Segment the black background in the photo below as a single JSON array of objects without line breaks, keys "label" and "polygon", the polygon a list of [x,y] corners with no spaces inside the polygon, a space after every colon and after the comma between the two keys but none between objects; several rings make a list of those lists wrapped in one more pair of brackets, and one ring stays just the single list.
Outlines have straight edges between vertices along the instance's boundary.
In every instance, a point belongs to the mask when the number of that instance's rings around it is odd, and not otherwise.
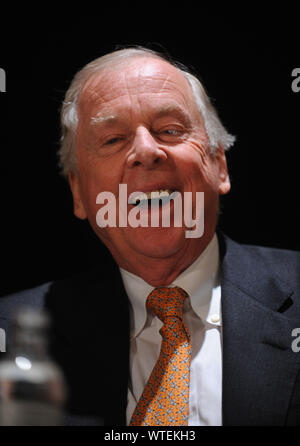
[{"label": "black background", "polygon": [[246,15],[229,20],[221,14],[208,14],[177,4],[164,11],[136,3],[119,7],[116,3],[94,14],[82,12],[76,18],[46,10],[42,13],[28,11],[2,17],[0,65],[7,72],[7,93],[0,93],[1,123],[0,127],[1,163],[1,267],[0,296],[86,269],[101,259],[103,247],[86,223],[78,220],[73,216],[71,195],[65,180],[59,176],[56,153],[59,146],[59,114],[61,102],[75,72],[91,60],[115,49],[116,45],[143,45],[156,50],[164,49],[175,59],[190,67],[199,74],[226,128],[237,137],[237,142],[227,155],[232,185],[231,193],[222,199],[221,230],[239,242],[299,250],[299,117],[300,93],[294,93],[291,88],[293,68],[300,66],[297,28],[292,25],[293,12],[275,21],[270,13],[259,21],[256,14],[251,19]]}]

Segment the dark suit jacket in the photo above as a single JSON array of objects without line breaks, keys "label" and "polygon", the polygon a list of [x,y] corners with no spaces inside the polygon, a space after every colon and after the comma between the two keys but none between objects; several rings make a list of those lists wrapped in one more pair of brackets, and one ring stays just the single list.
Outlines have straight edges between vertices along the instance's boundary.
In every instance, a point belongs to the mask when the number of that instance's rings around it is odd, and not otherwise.
[{"label": "dark suit jacket", "polygon": [[[300,256],[297,252],[242,245],[234,242],[225,236],[219,235],[222,277],[223,359],[223,425],[300,425],[300,353],[292,351],[292,329],[300,327]],[[118,426],[127,424],[125,418],[129,372],[129,305],[118,268],[109,255],[101,265],[90,272],[68,279],[49,283],[36,288],[0,299],[0,327],[8,329],[17,306],[25,304],[47,308],[51,314],[53,323],[52,353],[64,370],[69,388],[68,412],[73,415],[66,424],[94,424],[98,416],[107,425]]]}]

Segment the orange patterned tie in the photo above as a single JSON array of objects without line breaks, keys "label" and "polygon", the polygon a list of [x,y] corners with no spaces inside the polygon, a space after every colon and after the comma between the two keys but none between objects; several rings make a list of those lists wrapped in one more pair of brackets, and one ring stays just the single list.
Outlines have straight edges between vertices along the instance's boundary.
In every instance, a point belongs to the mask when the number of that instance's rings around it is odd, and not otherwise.
[{"label": "orange patterned tie", "polygon": [[148,297],[146,306],[148,310],[152,310],[156,315],[164,324],[161,329],[162,341],[160,354],[145,388],[132,416],[130,425],[135,426],[179,426],[188,425],[189,395],[189,388],[191,353],[191,345],[190,336],[182,318],[183,314],[183,305],[184,301],[188,296],[184,290],[178,287],[170,288],[164,287],[153,290]]}]

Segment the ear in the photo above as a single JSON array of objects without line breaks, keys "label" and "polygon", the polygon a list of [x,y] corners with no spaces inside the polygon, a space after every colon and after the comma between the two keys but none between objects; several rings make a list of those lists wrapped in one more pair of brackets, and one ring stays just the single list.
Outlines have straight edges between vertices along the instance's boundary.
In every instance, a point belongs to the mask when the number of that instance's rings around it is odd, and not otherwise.
[{"label": "ear", "polygon": [[219,194],[222,195],[227,194],[230,190],[231,186],[227,167],[227,163],[225,153],[225,151],[222,145],[219,145],[219,146],[215,155],[216,158],[218,163],[219,177]]},{"label": "ear", "polygon": [[72,171],[68,175],[68,179],[70,187],[72,192],[73,198],[73,203],[74,215],[80,219],[86,219],[87,215],[81,198],[81,193],[80,182],[78,174],[77,174]]}]

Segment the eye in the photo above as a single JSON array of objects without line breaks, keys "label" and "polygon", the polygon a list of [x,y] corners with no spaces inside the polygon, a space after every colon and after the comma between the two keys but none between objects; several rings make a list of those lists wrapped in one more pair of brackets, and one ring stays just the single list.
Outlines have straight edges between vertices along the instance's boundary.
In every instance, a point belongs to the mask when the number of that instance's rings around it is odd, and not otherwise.
[{"label": "eye", "polygon": [[104,144],[105,145],[113,145],[121,141],[123,139],[120,137],[114,137],[112,138],[111,138],[105,141]]},{"label": "eye", "polygon": [[183,132],[184,133],[182,128],[171,126],[173,127],[166,127],[161,129],[156,132],[159,138],[166,142],[170,141],[171,142],[175,141],[182,136]]},{"label": "eye", "polygon": [[173,136],[176,136],[182,133],[179,130],[175,129],[166,129],[165,131],[164,129],[162,133]]}]

